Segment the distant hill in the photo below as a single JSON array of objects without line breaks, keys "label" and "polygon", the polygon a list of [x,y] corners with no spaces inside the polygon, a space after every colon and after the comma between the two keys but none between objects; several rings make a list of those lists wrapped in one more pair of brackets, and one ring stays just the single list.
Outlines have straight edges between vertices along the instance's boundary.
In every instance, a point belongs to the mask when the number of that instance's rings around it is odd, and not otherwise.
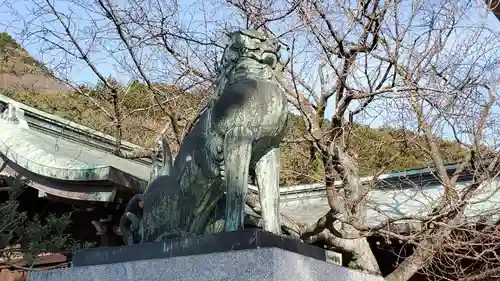
[{"label": "distant hill", "polygon": [[[6,33],[0,35],[0,57],[3,63],[2,76],[8,78],[8,83],[0,84],[0,93],[39,109],[65,118],[111,135],[116,135],[116,128],[100,108],[86,97],[67,91],[60,91],[64,88],[46,74],[48,70],[42,64],[35,60]],[[401,130],[385,129],[376,129],[357,125],[350,131],[349,151],[357,158],[361,175],[371,175],[385,165],[387,171],[398,171],[425,166],[431,162],[418,146],[399,141],[404,134],[414,137],[417,143],[423,144],[423,138]],[[123,114],[127,116],[122,125],[123,139],[147,147],[152,147],[156,134],[169,122],[161,109],[149,107],[153,103],[146,91],[145,86],[139,83],[135,83],[120,93],[120,103]],[[323,180],[323,169],[321,163],[311,151],[309,145],[303,142],[282,143],[281,184],[286,185],[317,182]],[[161,89],[164,94],[161,100],[169,100],[180,124],[181,132],[187,121],[193,119],[208,95],[181,92],[175,85],[163,85]],[[455,163],[462,152],[458,145],[452,142],[442,141],[440,147],[447,163]],[[291,124],[286,139],[297,140],[303,136],[305,128],[302,119],[297,116],[291,116]],[[112,113],[110,101],[101,93],[105,90],[99,85],[92,89],[84,89],[105,109]],[[393,154],[404,150],[400,157],[389,163],[385,163]],[[29,82],[32,77],[38,82],[34,86]],[[173,151],[179,148],[171,142]],[[174,136],[170,130],[169,135]]]},{"label": "distant hill", "polygon": [[23,48],[6,32],[0,32],[0,89],[12,89],[39,92],[43,92],[47,91],[54,92],[60,92],[67,91],[67,87],[58,81],[52,78],[48,69],[41,63],[35,59]]}]

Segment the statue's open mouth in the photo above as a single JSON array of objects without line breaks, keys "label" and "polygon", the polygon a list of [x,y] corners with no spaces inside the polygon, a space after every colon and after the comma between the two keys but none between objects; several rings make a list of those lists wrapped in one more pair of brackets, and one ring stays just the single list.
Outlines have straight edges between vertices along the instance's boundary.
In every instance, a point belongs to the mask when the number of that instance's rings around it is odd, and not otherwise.
[{"label": "statue's open mouth", "polygon": [[267,65],[271,67],[274,70],[276,66],[279,58],[279,54],[274,52],[264,52],[260,53],[259,50],[253,51],[249,50],[251,51],[249,51],[243,55],[242,55],[240,59],[251,59],[256,61],[260,64]]},{"label": "statue's open mouth", "polygon": [[246,58],[254,60],[261,64],[267,65],[274,69],[275,69],[276,65],[280,58],[280,52],[281,46],[277,40],[266,38],[262,33],[251,30],[244,30],[236,32],[241,36],[234,36],[235,41],[231,48],[236,51],[240,53],[240,58]]}]

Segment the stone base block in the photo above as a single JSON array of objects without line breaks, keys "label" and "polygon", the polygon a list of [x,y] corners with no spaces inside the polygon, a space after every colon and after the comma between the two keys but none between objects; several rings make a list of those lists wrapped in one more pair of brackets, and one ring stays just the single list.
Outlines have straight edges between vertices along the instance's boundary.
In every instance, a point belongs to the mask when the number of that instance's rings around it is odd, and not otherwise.
[{"label": "stone base block", "polygon": [[65,269],[29,273],[28,281],[162,281],[257,281],[288,281],[292,280],[309,281],[383,281],[382,277],[374,276],[346,268],[338,266],[293,252],[273,247],[221,252],[214,253],[145,260],[141,260],[85,266],[77,266]]}]

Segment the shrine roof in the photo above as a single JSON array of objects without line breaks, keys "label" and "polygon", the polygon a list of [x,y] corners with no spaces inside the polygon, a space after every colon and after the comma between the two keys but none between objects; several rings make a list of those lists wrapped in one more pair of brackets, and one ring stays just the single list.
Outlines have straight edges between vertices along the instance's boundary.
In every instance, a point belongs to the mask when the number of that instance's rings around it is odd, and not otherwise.
[{"label": "shrine roof", "polygon": [[[8,164],[12,170],[22,175],[39,176],[52,180],[69,184],[80,184],[93,186],[101,182],[103,186],[115,186],[136,191],[142,190],[148,184],[151,160],[147,159],[128,160],[111,154],[116,139],[110,136],[60,117],[47,113],[0,95],[0,156],[3,162]],[[128,151],[140,147],[128,142],[122,142],[122,149]]]}]

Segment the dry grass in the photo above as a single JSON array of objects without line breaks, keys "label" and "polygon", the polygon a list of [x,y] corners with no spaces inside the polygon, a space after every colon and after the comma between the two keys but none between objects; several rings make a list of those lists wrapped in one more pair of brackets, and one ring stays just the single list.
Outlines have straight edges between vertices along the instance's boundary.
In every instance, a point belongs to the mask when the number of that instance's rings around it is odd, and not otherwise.
[{"label": "dry grass", "polygon": [[42,75],[38,74],[29,74],[17,75],[13,73],[0,73],[0,89],[11,90],[20,90],[28,92],[66,92],[68,91],[67,87],[63,85],[59,82],[47,76]]},{"label": "dry grass", "polygon": [[44,65],[35,59],[8,34],[4,32],[0,32],[0,89],[7,90],[19,90],[31,92],[67,92],[68,88],[64,85],[50,76],[49,71]]}]

